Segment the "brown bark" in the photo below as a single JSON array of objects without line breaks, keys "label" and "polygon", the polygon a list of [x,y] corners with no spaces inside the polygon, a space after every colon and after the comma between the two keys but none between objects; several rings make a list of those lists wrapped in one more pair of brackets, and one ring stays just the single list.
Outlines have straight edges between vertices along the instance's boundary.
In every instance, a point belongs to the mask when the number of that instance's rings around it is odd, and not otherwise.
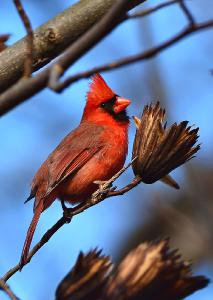
[{"label": "brown bark", "polygon": [[[34,54],[33,71],[38,70],[60,54],[69,45],[75,41],[98,21],[102,18],[102,17],[114,3],[114,0],[81,0],[76,4],[61,13],[51,20],[39,27],[34,32]],[[0,92],[3,92],[21,77],[23,73],[27,50],[27,38],[24,37],[13,45],[4,50],[0,55]],[[139,3],[144,1],[133,0],[135,1],[130,1],[129,8],[132,8]]]}]

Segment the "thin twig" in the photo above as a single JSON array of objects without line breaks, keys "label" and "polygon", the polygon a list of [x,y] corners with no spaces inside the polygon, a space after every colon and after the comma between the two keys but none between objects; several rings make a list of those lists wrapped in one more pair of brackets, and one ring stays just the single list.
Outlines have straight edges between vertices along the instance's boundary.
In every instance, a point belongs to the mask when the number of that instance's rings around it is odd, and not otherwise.
[{"label": "thin twig", "polygon": [[[136,158],[134,158],[127,166],[123,168],[115,175],[95,192],[92,195],[90,200],[85,203],[78,205],[72,209],[70,209],[70,216],[64,214],[43,236],[39,242],[35,245],[28,255],[27,264],[31,261],[31,259],[40,248],[49,241],[50,238],[65,224],[70,222],[73,216],[81,213],[87,209],[101,202],[107,198],[124,194],[132,189],[141,182],[142,179],[136,178],[129,184],[125,187],[120,190],[114,191],[114,189],[109,189],[112,183],[124,172],[130,167],[133,162]],[[15,267],[11,268],[1,279],[4,283],[12,276],[21,268],[19,263]]]},{"label": "thin twig", "polygon": [[20,0],[13,0],[18,12],[21,19],[23,23],[27,33],[27,45],[26,58],[24,66],[24,77],[30,77],[32,72],[33,58],[33,30],[29,19]]},{"label": "thin twig", "polygon": [[150,8],[145,9],[147,10],[138,11],[134,13],[128,15],[129,20],[130,19],[148,16],[149,15],[163,8],[168,7],[172,5],[176,4],[180,2],[180,0],[170,0],[172,1],[165,2],[158,4],[157,5]]},{"label": "thin twig", "polygon": [[[88,78],[92,75],[99,72],[104,72],[115,69],[134,63],[152,58],[163,51],[189,35],[198,31],[212,27],[213,27],[213,20],[208,21],[194,25],[194,27],[188,26],[183,30],[176,35],[157,46],[138,54],[120,59],[101,66],[96,67],[89,70],[72,75],[68,77],[62,82],[58,83],[56,92],[60,93],[71,84],[83,78]],[[0,116],[1,114],[1,107],[0,109]],[[0,98],[1,100],[1,95]]]},{"label": "thin twig", "polygon": [[190,11],[186,5],[184,1],[185,0],[179,0],[179,4],[182,10],[186,16],[188,20],[190,28],[191,27],[197,26],[196,25],[196,23],[194,18]]},{"label": "thin twig", "polygon": [[2,289],[9,297],[11,300],[19,300],[19,299],[13,292],[7,284],[2,280],[0,280],[0,290]]},{"label": "thin twig", "polygon": [[107,198],[110,197],[115,196],[119,196],[124,194],[129,191],[135,187],[139,184],[140,184],[142,180],[141,179],[141,178],[136,176],[132,181],[132,182],[127,185],[124,187],[118,190],[112,191],[111,191],[107,194]]}]

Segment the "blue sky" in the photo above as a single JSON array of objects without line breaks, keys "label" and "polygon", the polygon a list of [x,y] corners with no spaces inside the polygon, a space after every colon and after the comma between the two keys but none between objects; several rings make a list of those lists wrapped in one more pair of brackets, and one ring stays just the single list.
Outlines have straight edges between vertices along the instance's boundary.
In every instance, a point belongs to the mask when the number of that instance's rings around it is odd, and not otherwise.
[{"label": "blue sky", "polygon": [[[31,179],[42,162],[68,132],[78,125],[85,102],[85,97],[88,87],[88,80],[81,80],[58,95],[46,89],[1,118],[0,129],[2,143],[0,149],[1,160],[0,177],[1,204],[0,214],[1,218],[0,237],[0,273],[3,274],[19,260],[27,228],[32,216],[32,204],[22,205],[28,195]],[[200,127],[200,138],[203,146],[196,160],[203,164],[212,165],[211,154],[213,150],[212,130],[213,92],[212,86],[213,80],[209,70],[213,68],[213,31],[209,30],[194,35],[182,41],[150,61],[142,62],[103,74],[109,85],[119,94],[131,99],[133,103],[129,109],[129,115],[138,115],[146,103],[158,100],[164,104],[168,112],[169,123],[186,119]],[[53,299],[56,286],[73,264],[80,250],[86,251],[97,246],[104,249],[104,253],[110,254],[115,260],[120,247],[146,214],[147,202],[142,200],[155,191],[169,188],[158,183],[152,186],[143,185],[123,197],[109,199],[75,218],[70,225],[64,226],[52,239],[32,260],[30,264],[10,280],[10,284],[21,299]],[[67,74],[73,73],[125,56],[137,53],[164,40],[181,29],[185,24],[185,20],[178,6],[158,12],[142,21],[131,20],[120,26],[70,69]],[[23,2],[35,28],[67,7],[75,1],[53,1],[48,0],[38,1],[28,1]],[[0,19],[1,33],[12,33],[10,44],[24,36],[25,32],[11,1],[1,3]],[[33,241],[37,242],[42,235],[61,215],[61,207],[57,201],[41,218]],[[213,4],[208,0],[190,1],[189,5],[199,21],[212,17]],[[213,290],[212,285],[208,288],[187,298],[193,300],[208,299]],[[128,170],[117,183],[120,187],[132,179],[132,171]],[[204,265],[195,272],[213,277],[211,269]],[[130,154],[135,129],[133,123],[130,128],[129,149]],[[174,172],[176,178],[182,183],[183,167]],[[156,87],[159,83],[164,91],[160,95],[156,94]],[[144,216],[138,216],[138,207],[144,207]],[[160,1],[147,1],[150,7]],[[142,196],[134,200],[136,193]],[[171,199],[176,192],[171,190]],[[208,6],[212,9],[204,9]]]}]

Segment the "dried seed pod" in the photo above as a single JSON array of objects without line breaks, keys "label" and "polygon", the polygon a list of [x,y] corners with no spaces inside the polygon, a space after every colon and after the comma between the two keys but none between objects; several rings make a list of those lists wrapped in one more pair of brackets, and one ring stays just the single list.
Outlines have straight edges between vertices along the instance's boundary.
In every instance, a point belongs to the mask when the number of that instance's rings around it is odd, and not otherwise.
[{"label": "dried seed pod", "polygon": [[77,260],[76,264],[59,285],[56,291],[56,300],[68,300],[70,299],[75,300],[79,300],[98,299],[107,281],[110,272],[112,268],[112,264],[107,256],[101,255],[101,252],[96,249],[86,254],[80,253]]},{"label": "dried seed pod", "polygon": [[153,243],[143,243],[129,253],[124,259],[118,267],[116,273],[111,278],[108,284],[105,297],[102,298],[105,300],[125,300],[129,299],[136,300],[142,299],[151,300],[178,300],[187,296],[195,291],[204,287],[209,283],[209,280],[202,276],[192,276],[189,263],[181,260],[177,250],[171,251],[169,250],[168,239]]},{"label": "dried seed pod", "polygon": [[100,254],[102,252],[95,250],[91,251],[87,254],[80,253],[76,263],[73,268],[62,281],[59,285],[56,292],[56,300],[144,300],[179,300],[204,287],[209,283],[208,279],[202,276],[192,276],[190,268],[192,266],[186,261],[182,261],[180,256],[177,250],[170,251],[168,244],[170,240],[166,239],[156,242],[146,242],[141,244],[127,255],[118,266],[114,272],[109,258]]},{"label": "dried seed pod", "polygon": [[171,171],[192,158],[196,152],[200,149],[200,145],[195,145],[199,136],[197,135],[199,128],[191,129],[191,126],[188,126],[188,121],[184,121],[178,124],[174,123],[171,127],[166,128],[166,122],[164,125],[165,111],[160,106],[159,101],[156,105],[146,105],[142,114],[141,119],[134,117],[137,128],[133,147],[132,158],[137,157],[132,166],[135,175],[140,176],[143,182],[148,184],[156,182],[157,180],[161,180],[166,183],[176,188],[179,188],[178,184],[168,175]]}]

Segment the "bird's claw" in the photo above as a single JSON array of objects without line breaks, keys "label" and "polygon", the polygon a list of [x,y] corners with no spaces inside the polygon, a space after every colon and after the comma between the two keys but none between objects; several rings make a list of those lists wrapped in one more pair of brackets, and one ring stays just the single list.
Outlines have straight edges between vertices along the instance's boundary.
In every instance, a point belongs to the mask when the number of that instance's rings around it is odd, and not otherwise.
[{"label": "bird's claw", "polygon": [[107,181],[95,181],[93,182],[99,186],[99,189],[95,192],[96,193],[92,195],[95,197],[92,197],[90,201],[91,201],[92,204],[95,204],[97,201],[97,196],[98,198],[102,197],[101,198],[105,196],[110,192],[115,190],[118,187],[112,187],[112,183]]},{"label": "bird's claw", "polygon": [[72,209],[69,209],[69,208],[63,211],[63,217],[66,218],[66,223],[70,223],[73,216],[72,211]]}]

